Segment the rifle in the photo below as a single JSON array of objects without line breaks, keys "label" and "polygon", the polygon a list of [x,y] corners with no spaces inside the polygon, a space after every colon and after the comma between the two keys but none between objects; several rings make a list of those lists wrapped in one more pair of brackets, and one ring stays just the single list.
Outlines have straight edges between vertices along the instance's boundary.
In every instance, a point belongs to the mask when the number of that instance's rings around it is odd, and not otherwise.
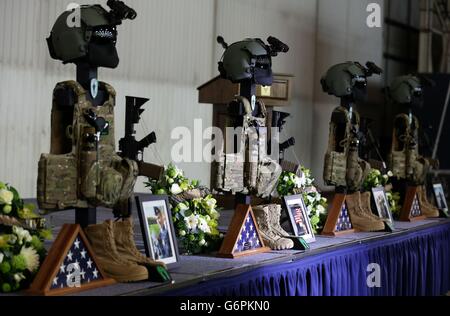
[{"label": "rifle", "polygon": [[125,131],[125,137],[120,140],[119,143],[120,156],[137,162],[139,169],[139,175],[153,179],[158,180],[164,171],[164,167],[144,162],[143,157],[144,150],[152,144],[156,143],[157,139],[155,133],[153,132],[148,135],[140,141],[136,141],[135,134],[134,125],[139,123],[142,113],[146,110],[141,109],[144,104],[149,101],[149,99],[143,98],[126,96],[126,108]]}]

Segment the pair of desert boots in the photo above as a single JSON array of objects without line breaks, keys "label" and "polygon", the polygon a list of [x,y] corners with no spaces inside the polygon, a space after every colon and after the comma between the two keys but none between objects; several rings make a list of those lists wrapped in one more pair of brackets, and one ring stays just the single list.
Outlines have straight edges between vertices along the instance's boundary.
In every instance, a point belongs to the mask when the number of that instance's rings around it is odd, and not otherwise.
[{"label": "pair of desert boots", "polygon": [[373,213],[371,207],[371,193],[367,192],[361,193],[358,191],[354,193],[346,196],[346,201],[348,210],[352,224],[355,229],[359,231],[366,232],[370,232],[383,231],[385,228],[385,220],[382,219],[374,214]]},{"label": "pair of desert boots", "polygon": [[85,230],[87,236],[95,253],[97,262],[106,274],[110,277],[121,283],[144,281],[149,279],[149,268],[160,266],[165,267],[164,263],[154,261],[142,254],[137,248],[134,239],[133,224],[131,219],[124,219],[126,220],[115,222],[109,220],[101,224],[88,226]]},{"label": "pair of desert boots", "polygon": [[254,207],[253,210],[258,226],[260,234],[266,246],[270,247],[273,250],[286,250],[294,248],[294,241],[286,237],[290,235],[282,228],[280,224],[281,212],[281,205],[271,204],[267,205],[258,206]]}]

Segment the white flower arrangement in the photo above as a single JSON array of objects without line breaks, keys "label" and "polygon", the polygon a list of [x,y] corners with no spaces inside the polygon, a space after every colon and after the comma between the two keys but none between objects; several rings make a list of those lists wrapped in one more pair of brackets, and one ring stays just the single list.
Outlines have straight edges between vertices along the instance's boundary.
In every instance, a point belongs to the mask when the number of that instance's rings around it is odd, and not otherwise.
[{"label": "white flower arrangement", "polygon": [[[217,228],[220,215],[217,209],[217,201],[209,195],[208,196],[189,200],[182,199],[184,202],[174,202],[178,199],[171,199],[172,213],[174,225],[176,230],[177,236],[184,251],[188,253],[196,254],[210,250],[217,250],[214,248],[218,245],[221,238]],[[177,196],[185,192],[198,188],[199,182],[195,180],[191,181],[185,177],[182,170],[171,164],[168,166],[160,180],[147,183],[154,194],[161,195]]]},{"label": "white flower arrangement", "polygon": [[[51,231],[40,229],[30,230],[17,226],[10,226],[4,222],[0,222],[0,292],[6,293],[19,290],[26,287],[30,284],[46,254],[43,241],[51,238]],[[26,205],[20,197],[16,189],[12,187],[0,182],[0,215],[4,218],[19,221],[38,219],[39,217],[34,211],[34,205]]]},{"label": "white flower arrangement", "polygon": [[302,174],[299,176],[293,173],[287,172],[283,172],[277,186],[277,191],[280,196],[285,196],[297,194],[302,194],[307,208],[313,230],[317,233],[323,226],[326,219],[328,203],[327,205],[327,199],[323,197],[314,185],[314,179],[311,175],[311,170],[301,167]]}]

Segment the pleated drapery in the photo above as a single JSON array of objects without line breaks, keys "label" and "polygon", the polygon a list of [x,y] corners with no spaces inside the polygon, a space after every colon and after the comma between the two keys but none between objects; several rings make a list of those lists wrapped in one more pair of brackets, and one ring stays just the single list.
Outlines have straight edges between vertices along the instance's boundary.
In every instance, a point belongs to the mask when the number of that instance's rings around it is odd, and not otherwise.
[{"label": "pleated drapery", "polygon": [[[446,294],[450,289],[450,223],[439,226],[411,232],[398,236],[373,241],[369,241],[300,259],[294,262],[260,267],[240,275],[207,281],[187,288],[170,292],[169,295],[186,296],[353,296],[433,296]],[[372,271],[368,272],[368,265],[374,263],[380,266],[380,287],[369,287],[367,280]]]}]

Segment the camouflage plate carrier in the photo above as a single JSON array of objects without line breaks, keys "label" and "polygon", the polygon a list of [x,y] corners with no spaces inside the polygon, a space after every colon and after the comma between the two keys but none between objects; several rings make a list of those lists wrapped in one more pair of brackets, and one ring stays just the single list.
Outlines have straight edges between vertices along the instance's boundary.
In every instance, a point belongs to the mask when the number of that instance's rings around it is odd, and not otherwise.
[{"label": "camouflage plate carrier", "polygon": [[242,131],[240,137],[240,152],[233,154],[226,154],[222,147],[221,156],[217,166],[216,185],[216,189],[232,193],[240,192],[245,194],[254,193],[264,198],[268,197],[273,191],[282,172],[281,168],[277,162],[267,156],[267,146],[266,109],[264,103],[259,101],[262,117],[253,117],[250,103],[245,97],[236,97],[236,100],[243,103],[246,113],[244,117]]},{"label": "camouflage plate carrier", "polygon": [[[126,201],[131,196],[137,178],[138,168],[136,162],[122,158],[115,152],[114,121],[115,91],[111,86],[105,83],[99,83],[100,88],[108,93],[107,101],[101,106],[95,107],[87,98],[87,93],[81,85],[74,81],[66,81],[56,85],[53,101],[51,131],[51,154],[42,154],[39,162],[38,179],[38,202],[40,208],[49,211],[57,211],[72,208],[86,208],[90,206],[100,206],[112,208]],[[92,140],[97,130],[87,121],[86,114],[90,111],[109,122],[109,127],[103,131],[98,142]],[[60,89],[68,89],[72,90],[76,98],[74,106],[66,106],[58,104],[56,95]]]},{"label": "camouflage plate carrier", "polygon": [[327,185],[331,185],[339,187],[345,187],[351,191],[356,191],[360,189],[363,181],[370,170],[370,165],[365,161],[359,158],[358,147],[359,142],[357,135],[359,129],[360,119],[359,114],[353,110],[352,116],[345,107],[341,106],[334,110],[332,116],[330,124],[329,141],[327,152],[325,156],[324,171],[324,179]]},{"label": "camouflage plate carrier", "polygon": [[395,119],[391,152],[389,156],[389,164],[394,176],[400,179],[404,179],[416,185],[421,185],[425,183],[426,176],[430,166],[429,160],[419,155],[418,146],[418,136],[419,122],[416,116],[404,114],[400,114]]}]

